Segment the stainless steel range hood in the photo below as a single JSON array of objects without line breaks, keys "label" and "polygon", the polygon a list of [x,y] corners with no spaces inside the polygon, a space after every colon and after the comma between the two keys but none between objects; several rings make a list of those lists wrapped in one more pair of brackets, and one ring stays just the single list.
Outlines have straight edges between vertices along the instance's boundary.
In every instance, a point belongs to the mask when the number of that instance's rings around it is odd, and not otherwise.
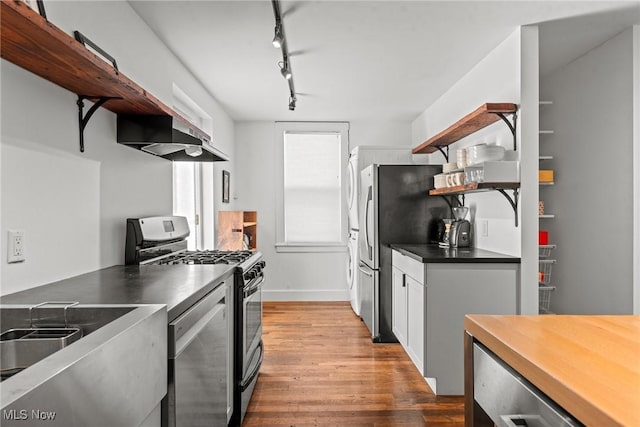
[{"label": "stainless steel range hood", "polygon": [[210,137],[195,126],[189,125],[174,117],[166,115],[139,115],[117,114],[117,142],[172,161],[190,161],[203,162],[228,161],[229,157],[212,145]]}]

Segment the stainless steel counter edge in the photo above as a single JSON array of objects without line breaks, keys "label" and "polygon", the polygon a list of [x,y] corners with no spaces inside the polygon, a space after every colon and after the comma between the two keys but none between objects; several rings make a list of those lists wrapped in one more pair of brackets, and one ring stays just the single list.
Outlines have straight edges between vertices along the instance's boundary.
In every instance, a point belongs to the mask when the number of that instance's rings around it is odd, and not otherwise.
[{"label": "stainless steel counter edge", "polygon": [[441,248],[435,244],[389,244],[391,248],[405,255],[422,263],[520,263],[522,258],[499,253],[477,248]]},{"label": "stainless steel counter edge", "polygon": [[0,297],[0,304],[35,304],[45,301],[78,301],[82,304],[166,304],[169,323],[175,319],[195,303],[233,274],[235,267],[231,265],[217,264],[219,265],[170,265],[114,266],[83,274]]},{"label": "stainless steel counter edge", "polygon": [[[113,304],[119,307],[136,307],[134,309],[70,345],[31,366],[23,372],[3,381],[0,394],[3,413],[3,425],[31,425],[27,421],[43,422],[32,418],[34,410],[55,412],[55,419],[45,422],[51,426],[72,426],[93,425],[101,419],[108,425],[140,425],[166,394],[167,384],[167,317],[166,306],[161,304],[141,305]],[[7,419],[6,413],[23,414],[29,418]],[[0,309],[19,306],[3,304]],[[104,305],[82,305],[76,307],[95,307]]]}]

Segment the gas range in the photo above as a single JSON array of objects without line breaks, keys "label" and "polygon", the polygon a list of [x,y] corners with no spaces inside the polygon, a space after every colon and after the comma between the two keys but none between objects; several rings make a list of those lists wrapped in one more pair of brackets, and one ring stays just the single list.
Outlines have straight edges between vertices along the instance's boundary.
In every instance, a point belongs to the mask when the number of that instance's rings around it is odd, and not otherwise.
[{"label": "gas range", "polygon": [[186,218],[177,216],[127,219],[127,228],[125,248],[125,265],[202,265],[225,264],[234,265],[232,298],[233,324],[233,356],[232,387],[229,391],[233,402],[233,410],[229,426],[240,426],[245,414],[258,377],[264,354],[262,338],[262,289],[265,279],[265,263],[260,252],[246,251],[228,251],[214,250],[192,251],[187,250],[188,224]]},{"label": "gas range", "polygon": [[159,265],[182,264],[196,265],[203,264],[224,264],[235,265],[240,269],[246,271],[262,260],[261,253],[251,251],[232,251],[210,250],[191,251],[187,249],[187,243],[186,239],[189,235],[189,228],[186,218],[178,216],[155,217],[128,219],[125,248],[125,265]]}]

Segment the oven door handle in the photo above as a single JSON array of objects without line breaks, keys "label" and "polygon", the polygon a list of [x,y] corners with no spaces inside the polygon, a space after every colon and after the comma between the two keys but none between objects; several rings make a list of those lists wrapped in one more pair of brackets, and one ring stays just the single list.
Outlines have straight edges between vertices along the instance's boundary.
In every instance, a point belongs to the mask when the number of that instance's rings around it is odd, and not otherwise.
[{"label": "oven door handle", "polygon": [[258,291],[264,281],[264,276],[260,276],[257,280],[246,289],[244,291],[244,298],[246,298],[252,295]]},{"label": "oven door handle", "polygon": [[260,349],[260,354],[259,359],[250,375],[245,381],[240,384],[240,388],[241,392],[245,391],[257,376],[263,360],[264,350],[263,346],[263,342],[261,339],[256,350]]}]

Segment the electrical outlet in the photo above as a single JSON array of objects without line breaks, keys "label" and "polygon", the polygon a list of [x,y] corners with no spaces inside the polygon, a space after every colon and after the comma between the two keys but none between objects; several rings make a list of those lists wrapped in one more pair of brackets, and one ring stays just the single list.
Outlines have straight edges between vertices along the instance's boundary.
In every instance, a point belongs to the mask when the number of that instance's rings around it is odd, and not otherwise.
[{"label": "electrical outlet", "polygon": [[488,237],[489,235],[488,224],[488,220],[481,220],[480,223],[480,233],[481,237]]},{"label": "electrical outlet", "polygon": [[7,258],[7,263],[14,263],[21,262],[25,261],[25,239],[23,230],[9,230],[8,233]]}]

